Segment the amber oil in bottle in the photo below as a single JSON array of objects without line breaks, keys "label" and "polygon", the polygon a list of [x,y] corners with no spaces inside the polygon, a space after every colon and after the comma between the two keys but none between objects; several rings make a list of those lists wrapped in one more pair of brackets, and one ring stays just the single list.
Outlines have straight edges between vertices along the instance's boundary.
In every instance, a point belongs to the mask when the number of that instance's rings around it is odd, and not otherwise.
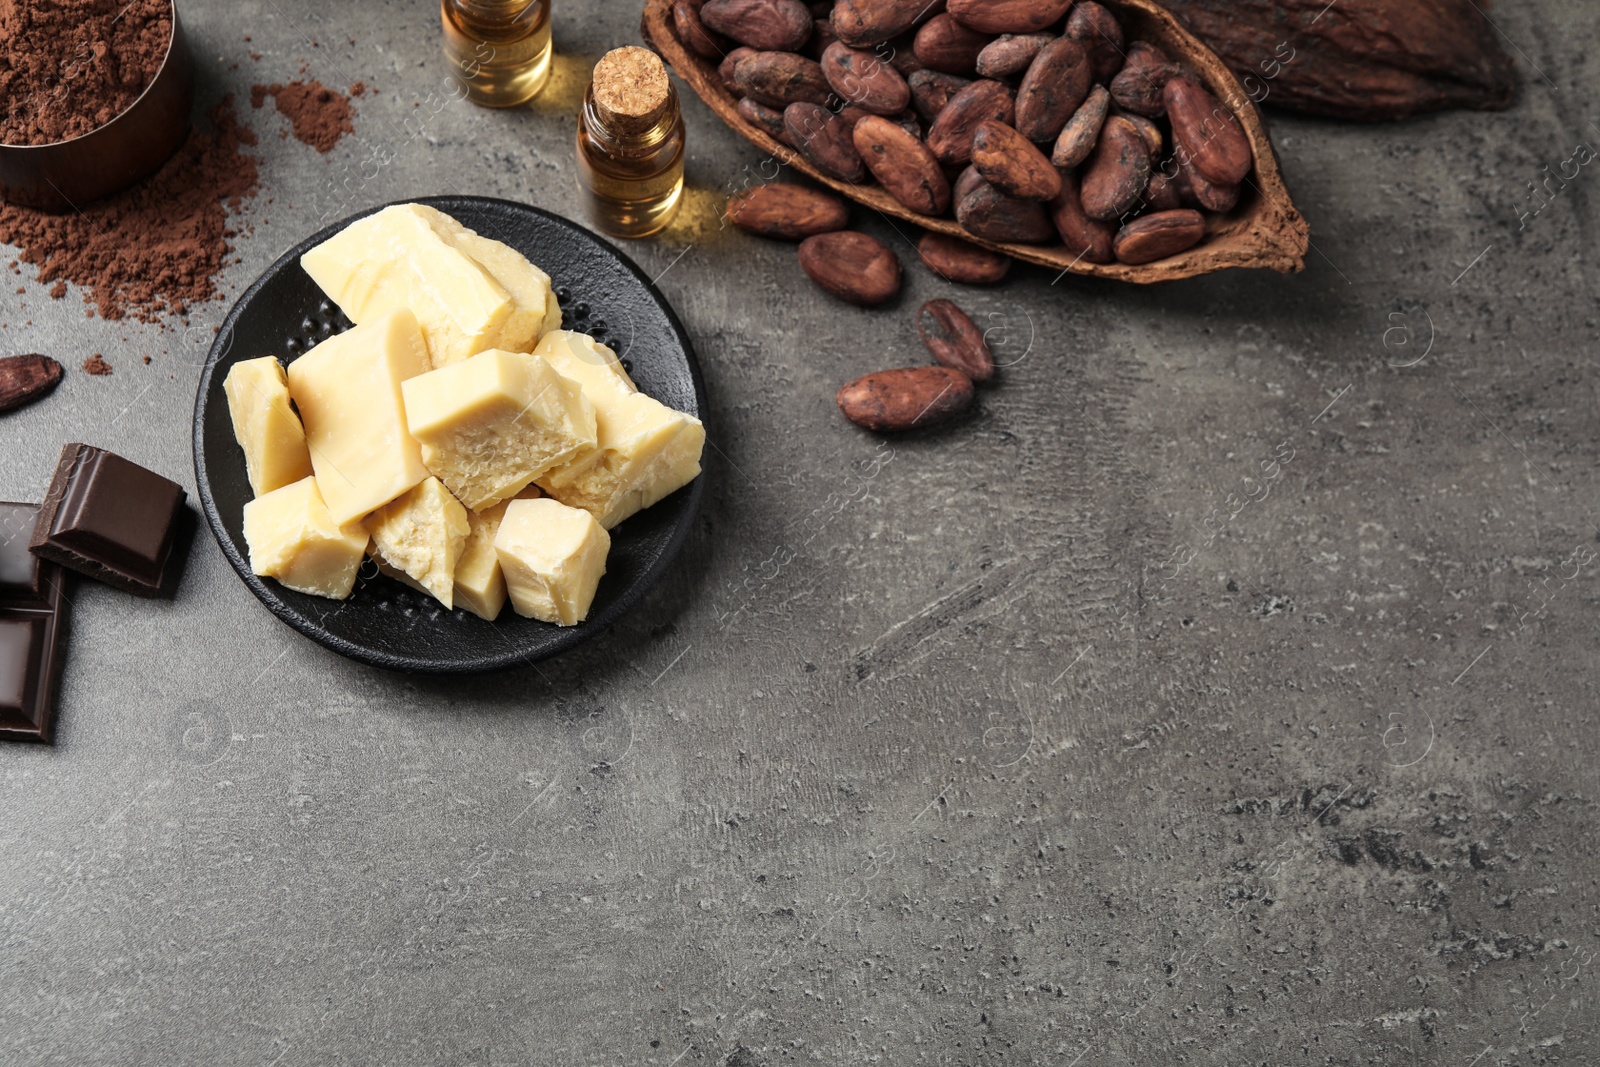
[{"label": "amber oil in bottle", "polygon": [[644,48],[629,46],[607,53],[597,65],[582,108],[577,137],[579,181],[589,219],[599,229],[616,237],[644,237],[658,232],[670,224],[681,204],[683,187],[684,125],[677,95],[660,58]]},{"label": "amber oil in bottle", "polygon": [[550,78],[552,49],[550,0],[441,0],[444,53],[454,76],[471,102],[486,107],[512,107],[528,102],[541,92]]}]

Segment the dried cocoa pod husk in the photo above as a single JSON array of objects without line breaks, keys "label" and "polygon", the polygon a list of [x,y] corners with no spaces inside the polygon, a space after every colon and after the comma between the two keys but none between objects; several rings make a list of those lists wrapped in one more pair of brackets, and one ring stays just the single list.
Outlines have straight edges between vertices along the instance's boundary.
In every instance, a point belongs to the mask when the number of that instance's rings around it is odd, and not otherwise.
[{"label": "dried cocoa pod husk", "polygon": [[1516,69],[1477,0],[1341,0],[1330,7],[1325,0],[1167,0],[1166,6],[1237,73],[1252,98],[1274,106],[1328,117],[1364,121],[1393,120],[1450,108],[1502,109],[1510,105],[1516,92]]}]

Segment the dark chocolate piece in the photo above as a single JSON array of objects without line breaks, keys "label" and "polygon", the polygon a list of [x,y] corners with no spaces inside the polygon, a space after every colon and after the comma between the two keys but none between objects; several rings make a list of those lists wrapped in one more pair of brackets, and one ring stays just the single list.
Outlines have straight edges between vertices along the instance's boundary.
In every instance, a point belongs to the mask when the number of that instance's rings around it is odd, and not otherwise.
[{"label": "dark chocolate piece", "polygon": [[59,673],[66,619],[65,574],[58,565],[38,558],[27,549],[40,509],[33,505],[0,503],[0,740],[49,742],[54,727],[56,679]]},{"label": "dark chocolate piece", "polygon": [[146,597],[160,596],[175,543],[186,496],[181,486],[113,453],[76,442],[64,448],[29,546],[35,554],[118,588]]}]

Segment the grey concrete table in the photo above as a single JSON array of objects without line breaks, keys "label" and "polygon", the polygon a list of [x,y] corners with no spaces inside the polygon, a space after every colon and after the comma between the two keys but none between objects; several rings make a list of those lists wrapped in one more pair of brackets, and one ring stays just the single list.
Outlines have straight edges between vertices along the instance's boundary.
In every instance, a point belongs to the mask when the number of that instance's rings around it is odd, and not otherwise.
[{"label": "grey concrete table", "polygon": [[[577,653],[522,673],[458,682],[387,676],[328,655],[268,616],[202,533],[175,602],[142,602],[82,583],[55,747],[0,749],[0,1061],[9,1064],[980,1064],[1593,1064],[1599,1057],[1596,745],[1596,175],[1585,168],[1536,216],[1527,185],[1595,141],[1595,9],[1549,1],[1492,9],[1526,83],[1516,109],[1364,128],[1274,116],[1275,141],[1316,247],[1300,277],[1233,273],[1147,291],[1023,271],[1002,289],[953,291],[916,267],[896,309],[860,312],[813,291],[787,248],[718,228],[720,192],[762,159],[692,102],[689,212],[663,240],[627,247],[677,305],[707,369],[714,429],[705,512],[674,574],[625,625]],[[355,133],[325,157],[278,137],[283,118],[259,110],[264,187],[224,283],[230,297],[321,221],[387,200],[453,191],[504,196],[574,213],[573,113],[587,67],[609,46],[636,40],[638,3],[558,5],[558,76],[537,108],[496,114],[446,100],[435,10],[427,3],[194,2],[185,5],[210,97],[307,72],[335,86],[367,80]],[[55,352],[73,369],[51,400],[1,420],[0,498],[38,499],[63,440],[106,444],[193,487],[188,438],[197,364],[227,301],[200,309],[190,330],[104,322],[32,285],[5,303],[8,350]],[[934,436],[884,442],[844,423],[831,396],[851,376],[921,357],[910,315],[933,296],[953,296],[984,322],[1008,365],[971,423]],[[117,367],[108,379],[75,369],[94,350]],[[911,236],[866,220],[911,263]]]}]

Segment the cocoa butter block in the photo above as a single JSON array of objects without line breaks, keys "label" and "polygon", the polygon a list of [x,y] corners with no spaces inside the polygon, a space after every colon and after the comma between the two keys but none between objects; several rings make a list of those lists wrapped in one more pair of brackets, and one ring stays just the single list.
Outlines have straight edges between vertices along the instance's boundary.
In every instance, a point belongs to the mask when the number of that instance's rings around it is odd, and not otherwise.
[{"label": "cocoa butter block", "polygon": [[36,557],[27,548],[39,511],[36,505],[0,503],[0,740],[50,742],[55,718],[55,689],[61,661],[66,619],[65,575],[59,566]]},{"label": "cocoa butter block", "polygon": [[152,597],[160,595],[169,577],[186,498],[185,490],[176,483],[109,451],[79,443],[65,445],[28,546],[36,556],[137,595]]}]

